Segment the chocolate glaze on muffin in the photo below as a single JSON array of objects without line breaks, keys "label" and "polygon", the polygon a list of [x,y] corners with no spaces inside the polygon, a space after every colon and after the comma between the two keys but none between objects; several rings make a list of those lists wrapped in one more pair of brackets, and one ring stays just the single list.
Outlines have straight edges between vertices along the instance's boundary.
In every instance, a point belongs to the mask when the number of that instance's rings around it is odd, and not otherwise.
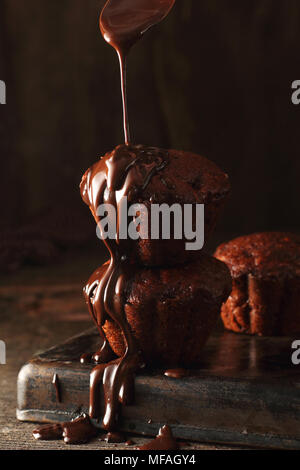
[{"label": "chocolate glaze on muffin", "polygon": [[[165,165],[153,174],[145,186],[141,191],[133,192],[128,195],[128,204],[141,203],[146,205],[149,215],[151,204],[201,204],[205,204],[205,241],[209,237],[215,226],[218,215],[223,206],[230,189],[228,176],[217,167],[214,163],[202,156],[188,152],[173,150],[165,150],[155,149],[155,153],[165,155]],[[131,257],[139,264],[150,266],[169,266],[184,263],[195,258],[200,253],[195,251],[187,251],[185,247],[186,239],[177,240],[173,238],[169,240],[156,239],[138,239],[131,248]],[[107,163],[115,151],[122,151],[121,145],[112,152],[106,154],[89,169],[85,172],[80,186],[83,199],[89,205],[97,222],[95,202],[101,203],[101,198],[95,188],[91,184],[101,173],[105,172]],[[126,147],[126,151],[137,155],[137,168],[140,155],[149,153],[149,159],[153,153],[153,148],[137,145]],[[151,234],[151,221],[149,217],[148,226]]]},{"label": "chocolate glaze on muffin", "polygon": [[300,332],[300,236],[295,234],[274,232],[259,233],[241,237],[219,246],[215,253],[216,258],[226,263],[230,270],[233,280],[233,288],[231,294],[226,303],[222,306],[221,315],[225,327],[236,332],[261,335],[291,335]]},{"label": "chocolate glaze on muffin", "polygon": [[[128,323],[142,353],[144,359],[147,364],[155,364],[161,367],[178,366],[185,366],[190,367],[197,364],[202,348],[213,328],[219,315],[221,305],[227,298],[231,289],[231,279],[229,271],[225,264],[203,253],[200,258],[194,262],[179,267],[159,268],[138,268],[128,281],[124,291],[125,312]],[[118,356],[122,356],[126,350],[123,335],[116,323],[107,318],[103,328],[106,337],[112,349]],[[97,278],[101,278],[108,266],[106,262],[98,271]]]}]

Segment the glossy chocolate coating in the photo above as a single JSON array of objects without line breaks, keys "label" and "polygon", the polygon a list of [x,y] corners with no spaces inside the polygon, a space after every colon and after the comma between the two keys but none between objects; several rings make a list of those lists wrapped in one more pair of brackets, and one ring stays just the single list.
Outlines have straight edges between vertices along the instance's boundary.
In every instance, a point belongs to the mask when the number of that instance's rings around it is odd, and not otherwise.
[{"label": "glossy chocolate coating", "polygon": [[142,446],[138,447],[138,450],[172,450],[176,450],[180,447],[179,446],[174,437],[171,428],[167,425],[165,425],[161,428],[160,428],[159,432],[155,439],[147,443]]}]

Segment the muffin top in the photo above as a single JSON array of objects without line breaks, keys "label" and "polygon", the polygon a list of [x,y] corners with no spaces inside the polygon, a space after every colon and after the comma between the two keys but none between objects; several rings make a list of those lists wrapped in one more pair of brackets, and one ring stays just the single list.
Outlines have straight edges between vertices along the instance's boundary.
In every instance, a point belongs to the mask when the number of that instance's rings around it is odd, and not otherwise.
[{"label": "muffin top", "polygon": [[154,176],[145,190],[144,197],[152,202],[171,202],[192,203],[196,202],[201,203],[208,203],[212,200],[221,199],[228,194],[230,188],[229,177],[213,162],[204,157],[194,153],[171,149],[167,151],[168,153],[169,161],[163,170]]},{"label": "muffin top", "polygon": [[87,170],[82,179],[80,186],[83,199],[90,207],[93,212],[101,201],[106,187],[110,185],[113,177],[115,185],[115,190],[121,190],[130,180],[130,191],[128,191],[128,200],[132,203],[140,202],[159,203],[207,203],[213,200],[221,199],[230,191],[229,177],[212,162],[206,158],[193,153],[175,150],[165,150],[139,145],[129,146],[121,145],[103,156]]},{"label": "muffin top", "polygon": [[251,274],[256,277],[261,278],[266,278],[270,277],[275,278],[300,277],[300,236],[295,234],[275,232],[266,232],[264,233],[258,233],[240,237],[220,245],[217,249],[214,256],[218,259],[226,263],[230,270],[233,278],[237,278],[246,274]]}]

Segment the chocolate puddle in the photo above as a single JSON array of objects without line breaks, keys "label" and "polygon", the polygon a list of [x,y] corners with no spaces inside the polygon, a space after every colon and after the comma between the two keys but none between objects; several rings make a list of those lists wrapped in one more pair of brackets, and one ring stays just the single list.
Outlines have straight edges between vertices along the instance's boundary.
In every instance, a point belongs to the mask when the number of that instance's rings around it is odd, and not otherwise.
[{"label": "chocolate puddle", "polygon": [[34,438],[38,440],[56,440],[62,438],[63,431],[62,426],[62,424],[58,423],[59,424],[54,424],[44,425],[40,426],[34,430],[33,431],[32,433]]},{"label": "chocolate puddle", "polygon": [[98,432],[96,428],[92,424],[88,416],[84,415],[69,422],[41,426],[34,430],[33,433],[34,438],[38,440],[55,440],[63,438],[65,443],[70,444],[79,444],[88,442],[92,438],[96,436]]},{"label": "chocolate puddle", "polygon": [[155,439],[137,448],[137,450],[177,450],[179,447],[172,433],[171,428],[167,425],[166,425],[161,428],[160,429],[158,434]]},{"label": "chocolate puddle", "polygon": [[88,416],[84,416],[76,419],[70,422],[63,423],[63,434],[64,442],[68,444],[78,444],[87,442],[98,434],[98,430],[92,425]]}]

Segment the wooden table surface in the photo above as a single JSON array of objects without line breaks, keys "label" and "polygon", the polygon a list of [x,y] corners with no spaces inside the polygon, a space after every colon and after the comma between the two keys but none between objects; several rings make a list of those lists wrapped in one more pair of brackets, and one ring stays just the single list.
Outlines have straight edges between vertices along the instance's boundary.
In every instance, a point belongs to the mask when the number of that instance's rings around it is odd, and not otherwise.
[{"label": "wooden table surface", "polygon": [[[16,382],[19,369],[34,354],[50,347],[92,326],[86,311],[81,295],[82,284],[92,270],[95,263],[83,258],[75,262],[69,259],[64,264],[52,266],[48,268],[25,269],[20,272],[2,278],[0,290],[0,339],[5,341],[7,350],[7,365],[0,365],[0,449],[16,450],[21,449],[86,449],[129,449],[120,444],[105,444],[97,438],[87,445],[71,446],[66,445],[61,441],[36,441],[32,436],[32,431],[36,426],[31,423],[22,423],[17,421],[15,417],[16,403]],[[229,447],[189,443],[182,449],[229,449]],[[135,437],[130,437],[137,444],[144,443],[147,439]]]}]

